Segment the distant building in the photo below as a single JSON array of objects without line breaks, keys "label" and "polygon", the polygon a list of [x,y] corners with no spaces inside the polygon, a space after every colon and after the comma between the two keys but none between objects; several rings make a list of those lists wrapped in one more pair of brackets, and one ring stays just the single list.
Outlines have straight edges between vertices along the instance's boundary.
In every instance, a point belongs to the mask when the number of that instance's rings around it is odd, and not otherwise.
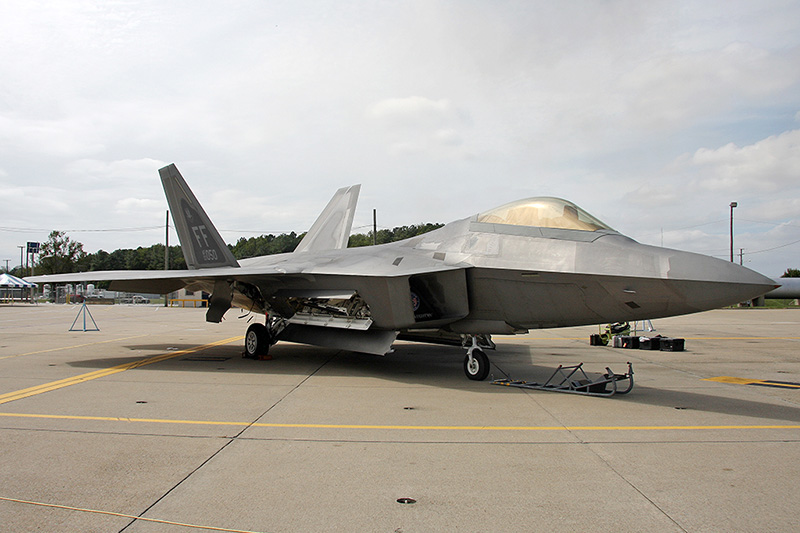
[{"label": "distant building", "polygon": [[171,307],[206,307],[208,302],[209,295],[201,291],[188,291],[185,289],[180,289],[180,290],[173,292],[168,295],[168,305]]}]

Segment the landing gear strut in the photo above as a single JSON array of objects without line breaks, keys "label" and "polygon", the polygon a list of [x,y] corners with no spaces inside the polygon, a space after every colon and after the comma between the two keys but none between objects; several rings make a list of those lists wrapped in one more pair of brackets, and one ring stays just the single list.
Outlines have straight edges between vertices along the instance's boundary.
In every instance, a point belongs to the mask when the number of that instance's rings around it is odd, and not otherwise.
[{"label": "landing gear strut", "polygon": [[462,339],[462,344],[467,350],[467,354],[464,360],[463,366],[466,376],[471,380],[482,381],[488,376],[490,368],[490,362],[483,349],[494,349],[495,345],[488,335],[465,335]]}]

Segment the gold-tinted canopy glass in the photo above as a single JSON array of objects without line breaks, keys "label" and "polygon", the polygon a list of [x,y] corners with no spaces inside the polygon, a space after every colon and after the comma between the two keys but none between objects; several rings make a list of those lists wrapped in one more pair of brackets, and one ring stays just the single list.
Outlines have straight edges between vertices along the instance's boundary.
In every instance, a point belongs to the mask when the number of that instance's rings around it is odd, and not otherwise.
[{"label": "gold-tinted canopy glass", "polygon": [[576,230],[585,231],[612,230],[610,227],[586,212],[571,202],[556,197],[535,197],[509,203],[478,215],[477,222],[486,223]]}]

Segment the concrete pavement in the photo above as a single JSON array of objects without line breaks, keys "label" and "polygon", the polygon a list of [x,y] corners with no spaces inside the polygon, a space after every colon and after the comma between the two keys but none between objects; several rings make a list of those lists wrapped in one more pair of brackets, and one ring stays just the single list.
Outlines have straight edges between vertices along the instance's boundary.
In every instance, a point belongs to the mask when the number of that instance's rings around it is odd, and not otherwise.
[{"label": "concrete pavement", "polygon": [[800,520],[800,503],[794,487],[800,474],[800,390],[790,385],[781,388],[706,380],[723,376],[800,383],[800,310],[724,310],[654,321],[660,334],[687,338],[685,353],[589,347],[588,338],[596,326],[537,331],[525,336],[497,338],[498,350],[489,353],[494,376],[543,382],[557,365],[584,362],[588,371],[625,371],[625,361],[633,361],[636,385],[630,395],[598,398],[499,387],[466,379],[461,368],[463,349],[399,342],[394,354],[378,357],[285,343],[273,346],[271,362],[241,359],[241,338],[248,321],[232,309],[222,324],[204,323],[203,310],[134,306],[90,306],[100,332],[68,332],[79,306],[0,306],[0,529],[10,531],[59,530],[149,532],[189,531],[204,527],[219,531],[522,531],[608,528],[617,531],[790,531]]}]

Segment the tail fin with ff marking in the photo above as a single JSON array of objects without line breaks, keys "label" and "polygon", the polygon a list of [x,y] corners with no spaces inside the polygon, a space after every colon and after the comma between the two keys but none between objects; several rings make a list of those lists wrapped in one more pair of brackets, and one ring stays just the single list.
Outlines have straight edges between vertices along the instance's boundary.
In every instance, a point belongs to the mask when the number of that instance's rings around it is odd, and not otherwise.
[{"label": "tail fin with ff marking", "polygon": [[358,197],[360,190],[360,185],[348,186],[337,191],[294,251],[295,253],[302,252],[342,249],[347,247]]},{"label": "tail fin with ff marking", "polygon": [[159,170],[162,183],[187,265],[189,269],[229,267],[238,267],[239,265],[232,253],[223,240],[198,201],[173,163]]}]

